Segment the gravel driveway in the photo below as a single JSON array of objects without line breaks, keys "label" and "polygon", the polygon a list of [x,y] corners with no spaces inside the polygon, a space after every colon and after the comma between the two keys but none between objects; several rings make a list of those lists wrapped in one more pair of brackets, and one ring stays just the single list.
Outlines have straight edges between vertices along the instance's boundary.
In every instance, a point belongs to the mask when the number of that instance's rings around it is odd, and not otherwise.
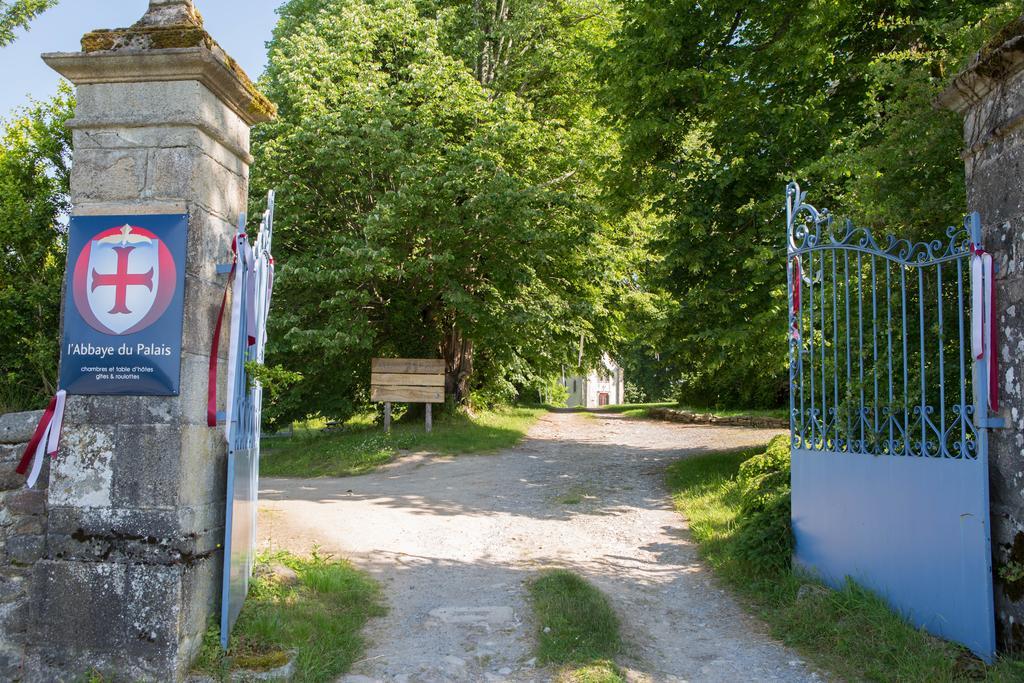
[{"label": "gravel driveway", "polygon": [[621,618],[627,651],[619,663],[631,681],[805,681],[817,678],[794,653],[776,642],[721,589],[698,557],[684,518],[673,511],[662,482],[666,465],[690,454],[764,444],[776,433],[749,429],[678,425],[625,419],[609,414],[552,413],[541,418],[520,446],[494,455],[449,457],[410,456],[374,474],[341,479],[263,479],[260,534],[264,546],[304,553],[314,548],[349,558],[381,580],[390,606],[390,615],[370,623],[371,650],[343,682],[550,681],[553,671],[537,667],[531,652],[535,625],[526,598],[526,581],[544,568],[565,567],[583,574],[608,595]]}]

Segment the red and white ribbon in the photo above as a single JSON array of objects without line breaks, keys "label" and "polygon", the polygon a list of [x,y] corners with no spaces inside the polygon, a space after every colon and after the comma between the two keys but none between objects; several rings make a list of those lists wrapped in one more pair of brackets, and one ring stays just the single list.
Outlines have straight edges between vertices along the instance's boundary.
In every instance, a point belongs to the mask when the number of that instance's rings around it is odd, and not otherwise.
[{"label": "red and white ribbon", "polygon": [[797,255],[791,261],[792,297],[792,312],[791,335],[792,339],[799,341],[801,339],[800,324],[800,320],[802,309],[802,268],[800,259]]},{"label": "red and white ribbon", "polygon": [[1000,400],[999,396],[998,355],[995,348],[995,341],[997,337],[996,324],[996,299],[994,263],[992,255],[971,244],[972,314],[971,345],[973,358],[978,361],[987,359],[989,376],[988,381],[989,394],[987,398],[990,409],[998,412]]},{"label": "red and white ribbon", "polygon": [[27,475],[27,488],[34,488],[41,473],[44,459],[47,454],[54,459],[58,453],[64,417],[66,398],[66,392],[61,390],[51,400],[34,432],[32,437],[25,450],[16,471],[22,475]]}]

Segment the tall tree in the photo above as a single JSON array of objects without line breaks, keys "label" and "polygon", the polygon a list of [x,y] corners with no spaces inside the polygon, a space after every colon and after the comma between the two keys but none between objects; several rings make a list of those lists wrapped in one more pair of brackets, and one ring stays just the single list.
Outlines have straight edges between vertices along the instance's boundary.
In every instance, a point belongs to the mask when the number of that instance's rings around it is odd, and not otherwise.
[{"label": "tall tree", "polygon": [[537,115],[531,101],[483,82],[450,42],[451,14],[406,0],[294,0],[285,5],[270,48],[270,62],[263,86],[279,107],[279,120],[256,131],[254,186],[280,189],[277,256],[281,267],[271,351],[275,361],[302,371],[306,379],[281,405],[282,420],[317,412],[342,418],[365,400],[371,355],[443,356],[448,360],[449,393],[462,402],[474,391],[490,397],[511,397],[514,385],[538,374],[554,373],[575,354],[581,332],[606,337],[608,265],[601,257],[612,235],[595,190],[608,140]]},{"label": "tall tree", "polygon": [[0,47],[6,46],[15,40],[17,28],[28,29],[30,22],[43,12],[57,4],[58,0],[0,0]]},{"label": "tall tree", "polygon": [[56,338],[59,325],[60,295],[66,254],[65,217],[69,208],[69,178],[71,139],[66,123],[73,113],[74,105],[70,87],[64,85],[53,101],[33,105],[6,124],[0,139],[0,305],[0,397],[0,412],[35,407],[55,391],[59,343]]},{"label": "tall tree", "polygon": [[909,236],[957,222],[964,209],[957,117],[933,110],[929,101],[948,81],[977,26],[998,3],[984,0],[812,2],[789,4],[716,0],[674,3],[623,0],[623,24],[604,63],[607,100],[623,126],[624,170],[617,184],[622,195],[649,205],[666,223],[661,280],[675,301],[659,342],[662,352],[683,369],[681,398],[697,403],[733,405],[779,404],[786,391],[785,296],[783,190],[789,179],[803,180],[814,201]]}]

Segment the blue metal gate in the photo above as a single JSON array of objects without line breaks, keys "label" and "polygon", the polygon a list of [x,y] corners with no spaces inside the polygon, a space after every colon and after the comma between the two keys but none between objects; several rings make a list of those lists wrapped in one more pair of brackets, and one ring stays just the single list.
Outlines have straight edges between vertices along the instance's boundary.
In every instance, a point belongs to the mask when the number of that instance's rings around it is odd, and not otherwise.
[{"label": "blue metal gate", "polygon": [[235,248],[237,261],[229,267],[234,274],[232,285],[232,318],[229,354],[227,412],[224,418],[228,449],[227,500],[221,615],[221,640],[223,649],[227,649],[230,634],[246,598],[255,558],[263,390],[258,380],[250,375],[247,362],[263,363],[267,336],[266,330],[273,285],[274,262],[271,255],[274,220],[275,195],[270,191],[266,210],[256,240],[250,248],[245,231],[245,216],[241,218]]},{"label": "blue metal gate", "polygon": [[972,254],[982,246],[978,214],[968,217],[963,228],[949,228],[944,239],[917,243],[891,238],[880,244],[869,230],[847,224],[837,230],[832,216],[805,203],[805,195],[795,183],[787,189],[792,462],[792,515],[797,565],[837,588],[849,578],[879,594],[914,625],[963,644],[988,662],[995,652],[988,490],[988,353],[979,361],[972,352],[972,325],[986,308],[972,304],[978,285],[972,286]]}]

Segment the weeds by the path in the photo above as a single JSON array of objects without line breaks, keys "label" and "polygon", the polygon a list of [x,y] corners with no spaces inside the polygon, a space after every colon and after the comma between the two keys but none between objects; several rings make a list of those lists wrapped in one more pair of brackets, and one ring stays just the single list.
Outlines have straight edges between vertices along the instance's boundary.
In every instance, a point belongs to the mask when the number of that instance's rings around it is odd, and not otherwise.
[{"label": "weeds by the path", "polygon": [[851,583],[843,591],[832,591],[789,571],[767,572],[744,561],[737,535],[741,490],[736,476],[742,463],[765,449],[757,449],[740,453],[712,455],[680,461],[669,469],[668,483],[678,509],[689,518],[690,529],[706,560],[718,573],[770,627],[774,636],[800,651],[808,660],[845,680],[895,681],[927,683],[964,680],[984,680],[1002,683],[1024,680],[1024,661],[1004,660],[988,668],[960,647],[912,628],[875,596]]},{"label": "weeds by the path", "polygon": [[598,412],[620,414],[628,418],[639,419],[646,419],[650,417],[652,411],[660,409],[670,409],[694,413],[711,414],[719,418],[745,417],[760,418],[787,418],[788,412],[784,409],[718,409],[702,407],[687,406],[669,402],[664,403],[630,404],[612,406],[601,408]]},{"label": "weeds by the path", "polygon": [[530,598],[539,625],[537,654],[540,663],[564,665],[558,677],[559,683],[619,683],[623,680],[613,662],[614,658],[622,649],[618,619],[605,596],[596,588],[574,573],[562,569],[544,573],[530,584]]},{"label": "weeds by the path", "polygon": [[433,433],[427,434],[422,424],[403,423],[395,425],[391,433],[387,434],[379,427],[365,423],[350,425],[339,431],[300,432],[290,439],[264,441],[267,449],[261,461],[261,475],[271,477],[340,477],[366,473],[390,461],[401,451],[425,451],[445,455],[488,452],[510,447],[519,442],[544,410],[529,408],[504,408],[480,413],[473,418],[461,413],[441,416],[436,420]]},{"label": "weeds by the path", "polygon": [[219,629],[214,625],[207,634],[195,670],[228,681],[233,670],[251,670],[264,671],[280,668],[294,655],[294,672],[289,680],[306,683],[337,680],[363,654],[365,646],[362,630],[368,619],[385,614],[378,583],[345,561],[335,560],[314,554],[311,558],[300,558],[287,553],[276,553],[259,559],[248,597],[231,637],[227,654],[222,653],[219,642]]}]

